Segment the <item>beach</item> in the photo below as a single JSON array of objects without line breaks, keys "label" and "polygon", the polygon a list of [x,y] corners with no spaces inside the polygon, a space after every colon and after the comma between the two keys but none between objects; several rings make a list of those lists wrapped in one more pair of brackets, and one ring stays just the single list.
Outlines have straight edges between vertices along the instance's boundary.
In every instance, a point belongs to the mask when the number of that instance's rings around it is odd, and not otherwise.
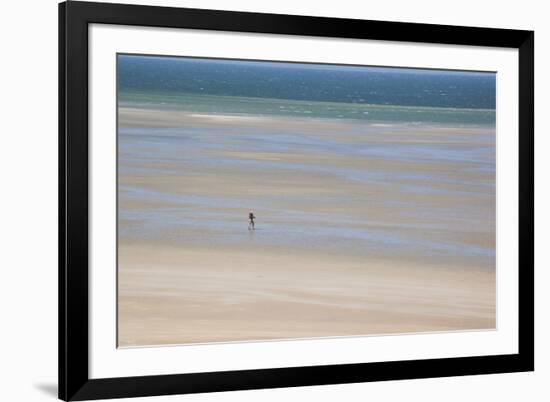
[{"label": "beach", "polygon": [[[449,122],[367,120],[252,113],[214,113],[129,103],[118,106],[118,341],[120,347],[175,344],[390,334],[417,332],[493,329],[496,325],[495,208],[495,127],[491,124],[464,124]],[[257,216],[255,231],[247,230],[249,209]],[[406,109],[408,116],[419,111]]]},{"label": "beach", "polygon": [[119,270],[119,347],[151,345],[266,340],[404,333],[487,329],[495,327],[495,274],[484,270],[418,266],[405,263],[394,264],[384,261],[342,260],[334,256],[320,254],[286,253],[249,253],[245,251],[211,249],[197,250],[156,246],[123,246],[118,249],[122,260]]}]

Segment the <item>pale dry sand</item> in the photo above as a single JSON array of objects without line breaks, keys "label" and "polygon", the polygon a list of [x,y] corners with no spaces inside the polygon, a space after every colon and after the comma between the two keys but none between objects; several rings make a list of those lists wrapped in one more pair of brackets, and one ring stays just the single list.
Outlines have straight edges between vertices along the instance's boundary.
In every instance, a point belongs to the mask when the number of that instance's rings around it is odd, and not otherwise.
[{"label": "pale dry sand", "polygon": [[[137,129],[119,136],[119,251],[118,262],[119,310],[119,346],[130,346],[406,333],[411,332],[495,329],[495,216],[494,171],[474,161],[423,156],[413,158],[415,150],[436,146],[453,156],[494,146],[491,128],[363,124],[357,122],[248,116],[212,116],[170,111],[119,108],[119,123],[122,128]],[[403,157],[331,151],[350,145],[368,150],[403,149]],[[288,137],[291,146],[283,150],[265,146],[266,129]],[[246,231],[246,215],[249,208],[256,209],[258,229],[254,234]],[[151,128],[176,129],[151,135],[139,130]],[[295,133],[310,143],[293,143]]]},{"label": "pale dry sand", "polygon": [[402,264],[398,267],[383,261],[368,262],[350,259],[345,261],[325,255],[265,254],[252,256],[245,252],[176,249],[156,246],[120,246],[119,258],[125,262],[119,266],[119,346],[174,344],[342,336],[495,328],[495,273],[473,269],[450,269]]}]

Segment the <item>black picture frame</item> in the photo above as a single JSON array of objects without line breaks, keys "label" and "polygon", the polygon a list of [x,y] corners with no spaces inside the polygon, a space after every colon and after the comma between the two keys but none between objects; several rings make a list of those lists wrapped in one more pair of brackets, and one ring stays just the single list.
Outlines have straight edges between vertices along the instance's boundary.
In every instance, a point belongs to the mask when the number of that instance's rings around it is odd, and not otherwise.
[{"label": "black picture frame", "polygon": [[[59,4],[59,398],[65,400],[83,400],[252,389],[482,374],[529,371],[534,370],[534,31],[452,26],[253,13],[70,1]],[[91,23],[198,29],[207,30],[313,36],[514,48],[519,50],[519,231],[518,235],[519,247],[519,341],[517,354],[317,366],[98,379],[89,379],[88,320],[88,263],[89,259],[88,224],[88,27]]]}]

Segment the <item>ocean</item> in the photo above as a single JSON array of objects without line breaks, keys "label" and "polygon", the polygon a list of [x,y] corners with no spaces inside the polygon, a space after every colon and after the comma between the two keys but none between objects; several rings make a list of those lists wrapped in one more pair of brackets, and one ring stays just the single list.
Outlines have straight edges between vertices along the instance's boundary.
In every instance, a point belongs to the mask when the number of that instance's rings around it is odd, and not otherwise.
[{"label": "ocean", "polygon": [[496,85],[496,75],[492,73],[330,65],[187,58],[119,55],[117,67],[119,105],[124,106],[134,106],[210,114],[250,114],[258,116],[279,116],[362,120],[374,122],[440,123],[495,125]]}]

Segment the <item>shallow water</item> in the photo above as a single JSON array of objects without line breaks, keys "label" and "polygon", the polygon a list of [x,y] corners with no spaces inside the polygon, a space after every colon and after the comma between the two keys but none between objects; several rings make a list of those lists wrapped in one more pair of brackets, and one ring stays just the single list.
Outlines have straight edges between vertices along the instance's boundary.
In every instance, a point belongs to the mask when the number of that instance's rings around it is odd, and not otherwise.
[{"label": "shallow water", "polygon": [[[252,125],[226,124],[216,121],[198,124],[190,122],[176,128],[120,127],[119,134],[119,235],[122,241],[164,242],[183,246],[245,248],[252,250],[274,249],[284,252],[299,250],[378,258],[403,258],[449,265],[464,262],[490,268],[494,266],[494,219],[495,185],[494,132],[493,128],[390,124],[380,126],[363,123],[341,125],[340,132],[328,133],[292,124],[292,120],[285,119],[285,124],[279,127],[271,121]],[[247,213],[252,208],[258,218],[256,231],[247,230]],[[323,119],[316,119],[311,124],[323,124]],[[484,241],[471,241],[480,236]]]}]

